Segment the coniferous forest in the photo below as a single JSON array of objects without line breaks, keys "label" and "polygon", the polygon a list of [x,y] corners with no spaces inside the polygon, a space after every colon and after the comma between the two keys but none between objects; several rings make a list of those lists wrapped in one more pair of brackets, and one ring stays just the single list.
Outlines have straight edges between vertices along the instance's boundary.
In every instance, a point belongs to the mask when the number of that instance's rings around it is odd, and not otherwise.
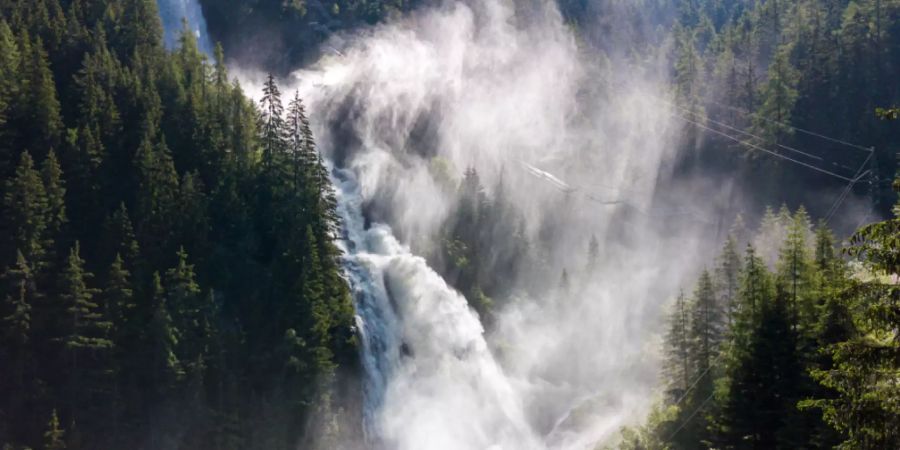
[{"label": "coniferous forest", "polygon": [[[225,62],[247,62],[279,75],[323,52],[319,45],[335,34],[408,14],[428,1],[200,1],[217,45],[213,55],[203,54],[187,22],[176,47],[166,49],[156,0],[0,0],[0,445],[4,449],[242,449],[353,448],[362,441],[360,334],[339,244],[342,226],[329,167],[318,150],[304,99],[267,76],[259,101],[250,99]],[[643,0],[624,5],[610,1],[559,0],[560,13],[583,45],[603,53],[619,43],[602,37],[626,25],[586,19],[625,8],[651,23],[629,24],[649,31],[627,49],[637,61],[664,54],[672,106],[688,124],[676,173],[738,172],[770,207],[756,224],[738,219],[694,283],[667,303],[659,392],[647,390],[654,407],[643,423],[623,428],[613,449],[900,449],[900,178],[896,178],[900,143],[900,0]],[[426,259],[448,284],[463,294],[487,330],[518,290],[542,291],[516,285],[516,274],[547,274],[569,293],[569,272],[542,259],[540,237],[566,232],[548,227],[531,240],[524,213],[512,201],[503,180],[487,188],[474,167],[447,176],[453,200]],[[813,148],[851,181],[847,191],[870,200],[876,210],[860,223],[817,195],[834,181],[746,148],[748,144],[792,150]],[[596,235],[583,238],[588,274],[603,256]],[[739,141],[730,136],[735,128],[746,132]],[[269,39],[273,49],[256,52]],[[764,254],[773,239],[778,250]]]},{"label": "coniferous forest", "polygon": [[2,271],[2,344],[0,348],[0,441],[8,448],[294,448],[313,405],[322,421],[337,414],[340,397],[356,394],[332,389],[342,372],[352,371],[356,356],[349,291],[339,271],[334,237],[337,227],[333,194],[300,98],[281,92],[271,78],[265,85],[265,98],[256,106],[228,75],[220,47],[211,61],[198,51],[193,33],[185,30],[176,51],[165,50],[155,0],[75,1],[0,2],[0,170],[3,178],[0,251]]}]

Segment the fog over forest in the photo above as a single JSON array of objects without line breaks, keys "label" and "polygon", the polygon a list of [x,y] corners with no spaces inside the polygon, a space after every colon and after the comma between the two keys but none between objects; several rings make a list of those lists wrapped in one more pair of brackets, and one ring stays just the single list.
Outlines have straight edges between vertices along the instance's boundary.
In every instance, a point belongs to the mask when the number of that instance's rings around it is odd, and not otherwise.
[{"label": "fog over forest", "polygon": [[0,441],[6,448],[287,449],[598,449],[891,448],[899,446],[897,396],[897,207],[896,156],[899,144],[900,0],[640,0],[351,0],[239,1],[193,0],[0,0],[1,318]]}]

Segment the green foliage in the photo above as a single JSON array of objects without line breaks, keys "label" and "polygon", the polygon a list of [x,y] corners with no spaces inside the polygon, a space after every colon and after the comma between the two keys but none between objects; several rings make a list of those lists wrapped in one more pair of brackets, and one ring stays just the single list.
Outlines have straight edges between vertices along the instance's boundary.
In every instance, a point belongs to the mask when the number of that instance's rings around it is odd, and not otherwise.
[{"label": "green foliage", "polygon": [[[893,178],[900,141],[899,129],[884,121],[893,117],[900,98],[896,75],[900,70],[900,3],[893,0],[844,1],[822,0],[797,1],[771,0],[763,1],[683,1],[669,30],[671,36],[664,48],[673,68],[671,91],[680,108],[678,114],[753,145],[805,162],[822,161],[835,170],[842,165],[857,168],[866,156],[851,150],[841,142],[854,142],[874,149],[873,175],[882,180]],[[764,202],[814,203],[814,196],[807,193],[818,188],[835,187],[835,180],[738,143],[718,133],[691,127],[688,145],[694,145],[698,163],[713,170],[738,170]],[[887,214],[894,198],[887,184],[880,184],[871,191],[882,214]],[[754,157],[748,165],[741,156],[748,155]],[[734,147],[735,152],[723,152],[722,147]],[[815,154],[814,159],[793,151]],[[837,140],[822,139],[822,134]]]},{"label": "green foliage", "polygon": [[896,120],[900,119],[900,108],[876,108],[876,116],[884,120]]},{"label": "green foliage", "polygon": [[[432,263],[448,282],[465,295],[471,305],[481,316],[486,323],[490,323],[493,308],[510,296],[515,277],[531,269],[531,257],[528,251],[528,240],[524,235],[522,214],[512,206],[507,197],[502,176],[490,195],[486,193],[475,168],[465,170],[462,180],[458,187],[454,213],[441,230],[440,246],[432,257]],[[570,285],[568,271],[554,267],[554,277],[558,276],[558,287],[565,292]],[[599,243],[588,244],[588,266],[599,256]],[[432,175],[441,178],[447,175],[439,172]]]},{"label": "green foliage", "polygon": [[[217,40],[222,40],[225,50],[231,55],[237,55],[244,61],[268,70],[284,73],[296,67],[300,63],[311,59],[326,46],[321,46],[330,34],[362,26],[374,24],[401,12],[409,11],[424,2],[420,0],[331,0],[314,2],[307,0],[282,0],[262,2],[254,0],[241,0],[224,3],[212,0],[200,0],[211,33]],[[277,56],[268,52],[248,51],[247,42],[266,42],[270,47],[283,49]]]},{"label": "green foliage", "polygon": [[[228,77],[221,46],[211,62],[198,50],[195,37],[186,29],[174,52],[165,52],[155,0],[70,1],[43,0],[34,2],[0,2],[0,270],[0,356],[11,376],[0,379],[0,440],[16,448],[133,448],[142,447],[289,449],[307,440],[315,403],[328,394],[328,420],[344,407],[332,388],[340,376],[352,376],[356,357],[352,300],[338,263],[336,202],[325,164],[317,151],[305,107],[296,95],[284,112],[273,76],[264,87],[269,94],[261,112]],[[46,435],[42,423],[53,407],[59,410]],[[284,411],[264,421],[264,410]],[[282,342],[292,332],[292,346]]]},{"label": "green foliage", "polygon": [[[896,425],[900,419],[900,410],[897,406],[900,392],[895,388],[900,350],[896,337],[897,326],[900,322],[900,310],[896,306],[900,293],[894,281],[900,271],[897,255],[900,236],[898,217],[863,227],[852,238],[848,253],[864,262],[873,275],[869,280],[853,282],[844,298],[833,300],[827,304],[827,322],[823,323],[823,329],[831,337],[828,348],[831,361],[812,373],[823,386],[831,390],[832,395],[808,401],[807,405],[822,409],[825,420],[842,434],[841,448],[867,449],[892,448],[900,445],[900,437]],[[853,318],[848,312],[853,310],[859,310]]]},{"label": "green foliage", "polygon": [[64,438],[66,432],[60,426],[60,424],[56,409],[53,409],[50,420],[47,425],[47,429],[44,433],[44,443],[43,448],[46,450],[61,450],[67,448]]},{"label": "green foliage", "polygon": [[849,253],[867,262],[869,275],[861,279],[836,252],[834,235],[822,224],[813,232],[806,211],[802,207],[792,214],[784,208],[778,215],[768,212],[759,230],[770,238],[781,237],[773,272],[749,244],[742,264],[738,264],[734,239],[729,236],[718,259],[719,266],[713,278],[706,271],[701,274],[691,303],[679,295],[670,314],[665,347],[664,381],[667,395],[645,427],[625,433],[622,448],[834,448],[894,448],[898,442],[892,425],[897,417],[892,379],[896,376],[895,303],[896,295],[889,268],[895,255],[891,221],[865,227],[852,238]]},{"label": "green foliage", "polygon": [[6,243],[8,249],[14,249],[22,253],[27,261],[31,261],[32,267],[39,267],[45,252],[44,234],[47,227],[47,200],[45,188],[38,171],[34,167],[34,163],[28,151],[21,153],[19,163],[14,175],[6,183],[4,195],[4,213],[7,230],[11,230],[7,238],[12,241]]}]

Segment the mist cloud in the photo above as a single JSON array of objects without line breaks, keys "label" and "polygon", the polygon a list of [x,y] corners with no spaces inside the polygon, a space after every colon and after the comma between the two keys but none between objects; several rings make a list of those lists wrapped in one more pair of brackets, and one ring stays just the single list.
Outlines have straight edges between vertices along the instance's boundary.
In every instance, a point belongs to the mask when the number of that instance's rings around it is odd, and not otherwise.
[{"label": "mist cloud", "polygon": [[[658,349],[657,328],[663,304],[702,268],[696,263],[718,244],[717,204],[728,201],[714,183],[677,183],[670,173],[681,130],[657,100],[666,90],[664,59],[656,71],[640,70],[623,56],[609,56],[580,45],[551,2],[469,1],[426,9],[395,22],[331,41],[332,53],[313,66],[296,72],[285,91],[298,90],[309,106],[320,148],[341,171],[340,195],[366,209],[368,221],[385,223],[368,228],[361,216],[351,221],[352,258],[392,301],[396,316],[366,325],[368,333],[385,333],[372,359],[390,358],[391,370],[369,361],[368,371],[391,371],[381,381],[369,383],[370,424],[388,448],[531,448],[582,449],[613,438],[621,425],[639,417],[653,400]],[[414,252],[429,250],[440,226],[451,213],[455,194],[433,170],[438,161],[458,178],[467,167],[475,167],[489,191],[503,178],[512,202],[523,212],[531,241],[551,222],[555,231],[534,250],[548,268],[543,278],[515,280],[523,289],[499,311],[495,331],[486,338],[474,312]],[[593,234],[600,240],[601,262],[589,271],[586,266],[587,242]],[[545,171],[575,189],[567,193],[534,171]],[[567,290],[557,289],[561,269],[569,271],[573,285]]]}]

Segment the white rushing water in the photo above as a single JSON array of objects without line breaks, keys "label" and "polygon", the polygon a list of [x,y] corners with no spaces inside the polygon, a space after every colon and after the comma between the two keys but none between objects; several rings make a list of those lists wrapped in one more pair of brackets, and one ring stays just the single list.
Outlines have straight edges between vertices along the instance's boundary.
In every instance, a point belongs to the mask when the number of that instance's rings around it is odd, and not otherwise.
[{"label": "white rushing water", "polygon": [[362,346],[363,365],[367,375],[365,415],[369,444],[398,450],[419,449],[426,443],[429,448],[478,449],[498,448],[527,450],[540,447],[527,422],[520,399],[487,348],[481,323],[462,296],[451,288],[422,258],[414,255],[394,237],[388,225],[376,224],[366,228],[361,212],[362,197],[354,174],[348,170],[338,170],[335,175],[340,213],[344,228],[345,268],[353,287]]},{"label": "white rushing water", "polygon": [[[666,113],[648,99],[661,94],[662,81],[618,63],[625,84],[610,91],[597,85],[614,70],[605,56],[583,52],[551,0],[465,0],[443,4],[359,33],[341,36],[328,43],[329,54],[282,85],[287,97],[296,89],[308,105],[317,141],[332,166],[343,230],[344,269],[354,294],[364,376],[364,427],[368,446],[380,450],[529,450],[533,449],[584,450],[613,439],[619,427],[647,412],[657,371],[655,331],[662,302],[697,271],[693,249],[709,229],[698,228],[687,235],[674,218],[661,225],[648,213],[658,178],[664,177],[677,136]],[[511,203],[523,213],[522,229],[547,271],[543,278],[511,280],[522,291],[541,283],[539,298],[519,294],[498,307],[494,330],[489,337],[467,301],[409,247],[426,251],[440,244],[439,226],[452,215],[458,176],[468,167],[476,167],[486,188],[494,189],[502,177]],[[598,236],[602,261],[585,269],[586,245],[592,234]],[[160,0],[163,11],[200,11],[195,0]],[[260,77],[235,69],[250,92],[262,85]],[[562,268],[569,268],[572,288],[562,293],[557,287]],[[711,205],[715,195],[684,194]],[[371,206],[381,213],[364,216]]]}]

